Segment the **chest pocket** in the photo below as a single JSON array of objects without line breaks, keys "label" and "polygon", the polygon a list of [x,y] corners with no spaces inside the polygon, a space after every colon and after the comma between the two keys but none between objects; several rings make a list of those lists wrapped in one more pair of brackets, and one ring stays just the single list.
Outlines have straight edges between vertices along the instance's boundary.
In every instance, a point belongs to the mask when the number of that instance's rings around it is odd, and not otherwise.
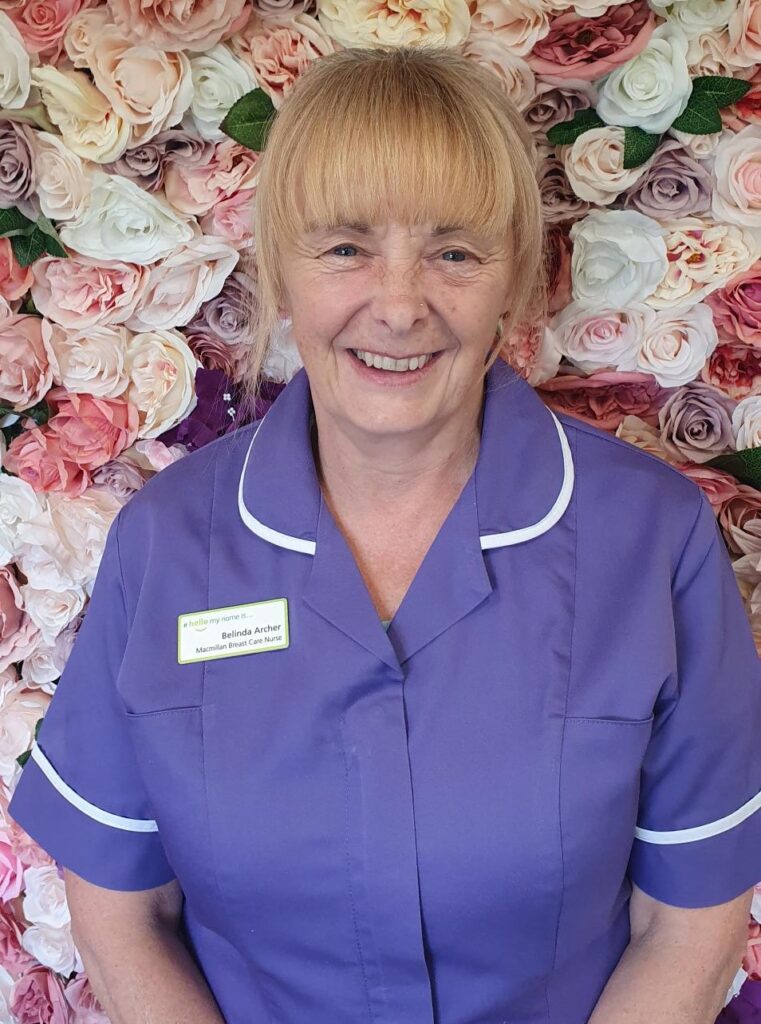
[{"label": "chest pocket", "polygon": [[566,717],[565,722],[560,790],[561,824],[564,871],[564,905],[560,925],[559,948],[575,948],[577,944],[592,941],[607,929],[632,890],[626,875],[637,820],[641,767],[653,729],[654,715],[641,719]]}]

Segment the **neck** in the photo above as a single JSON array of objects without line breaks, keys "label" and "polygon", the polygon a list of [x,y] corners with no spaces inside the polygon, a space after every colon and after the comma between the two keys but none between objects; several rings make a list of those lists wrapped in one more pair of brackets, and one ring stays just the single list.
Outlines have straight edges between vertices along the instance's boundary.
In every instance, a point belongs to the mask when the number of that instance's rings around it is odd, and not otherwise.
[{"label": "neck", "polygon": [[472,407],[462,407],[454,420],[420,433],[372,437],[345,430],[331,417],[321,416],[319,407],[314,408],[318,439],[313,444],[320,485],[331,509],[342,512],[341,518],[355,516],[364,521],[398,523],[406,515],[413,518],[424,510],[453,504],[473,470],[479,451],[483,394],[479,392]]}]

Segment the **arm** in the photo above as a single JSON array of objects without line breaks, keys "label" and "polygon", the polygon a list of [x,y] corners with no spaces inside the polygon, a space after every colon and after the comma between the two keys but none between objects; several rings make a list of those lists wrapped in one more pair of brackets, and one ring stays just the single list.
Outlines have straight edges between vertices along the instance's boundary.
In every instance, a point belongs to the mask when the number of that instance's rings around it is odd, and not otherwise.
[{"label": "arm", "polygon": [[72,935],[79,951],[93,990],[113,1024],[187,1024],[224,1024],[224,1019],[202,974],[179,934],[183,898],[182,891],[176,880],[148,890],[118,891],[96,886],[64,868],[66,894],[72,920]]},{"label": "arm", "polygon": [[631,940],[601,995],[588,1024],[651,1024],[654,1020],[668,1024],[713,1024],[724,1004],[732,982],[741,964],[747,940],[747,925],[753,893],[753,888],[724,904],[698,908],[675,907],[655,900],[634,884],[630,902]]}]

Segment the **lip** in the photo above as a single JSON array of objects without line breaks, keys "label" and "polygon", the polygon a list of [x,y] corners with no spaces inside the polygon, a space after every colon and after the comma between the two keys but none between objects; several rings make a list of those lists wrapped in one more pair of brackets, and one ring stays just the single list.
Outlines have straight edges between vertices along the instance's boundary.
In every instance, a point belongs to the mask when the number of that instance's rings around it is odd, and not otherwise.
[{"label": "lip", "polygon": [[[419,369],[400,372],[389,371],[369,366],[355,356],[351,350],[345,348],[344,352],[360,377],[367,381],[389,387],[401,387],[410,386],[418,382],[430,372],[432,368],[436,365],[444,350],[440,350]],[[389,358],[407,358],[403,356]]]}]

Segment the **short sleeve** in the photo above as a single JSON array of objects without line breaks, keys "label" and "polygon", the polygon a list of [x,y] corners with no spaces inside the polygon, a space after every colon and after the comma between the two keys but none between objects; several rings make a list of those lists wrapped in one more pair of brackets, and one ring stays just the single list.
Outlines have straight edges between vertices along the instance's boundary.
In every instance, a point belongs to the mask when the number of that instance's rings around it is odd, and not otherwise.
[{"label": "short sleeve", "polygon": [[665,680],[656,703],[653,729],[642,767],[638,819],[629,868],[631,880],[656,900],[682,907],[710,906],[731,900],[761,880],[761,664],[723,536],[710,503],[700,491],[698,513],[673,573],[671,593],[675,671]]},{"label": "short sleeve", "polygon": [[15,786],[8,808],[9,815],[61,865],[93,883],[110,889],[133,890],[152,888],[176,877],[166,858],[129,735],[123,707],[115,685],[129,633],[118,545],[119,515],[110,526],[89,603],[33,747]]}]

